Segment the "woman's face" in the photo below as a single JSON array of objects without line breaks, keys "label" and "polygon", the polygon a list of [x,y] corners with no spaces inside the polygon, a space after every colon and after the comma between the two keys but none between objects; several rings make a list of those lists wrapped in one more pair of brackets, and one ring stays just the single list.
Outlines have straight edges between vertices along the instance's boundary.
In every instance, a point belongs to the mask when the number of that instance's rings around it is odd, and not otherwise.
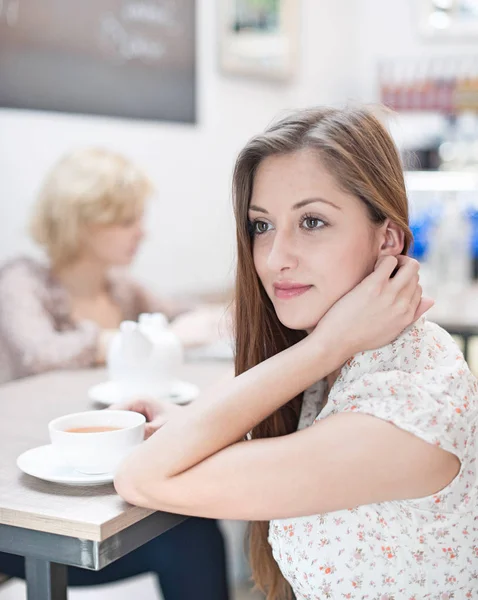
[{"label": "woman's face", "polygon": [[303,150],[290,154],[267,157],[260,165],[255,176],[249,214],[253,229],[253,257],[256,270],[281,322],[288,328],[311,331],[331,306],[371,272],[380,254],[400,254],[388,243],[387,221],[381,227],[371,223],[365,204],[357,198],[341,190],[334,179],[311,150]]},{"label": "woman's face", "polygon": [[87,257],[102,263],[105,267],[122,266],[126,266],[130,264],[136,255],[140,242],[144,236],[143,219],[143,214],[139,214],[130,220],[120,224],[102,225],[98,224],[90,225],[85,229],[81,238],[81,242],[80,257]]}]

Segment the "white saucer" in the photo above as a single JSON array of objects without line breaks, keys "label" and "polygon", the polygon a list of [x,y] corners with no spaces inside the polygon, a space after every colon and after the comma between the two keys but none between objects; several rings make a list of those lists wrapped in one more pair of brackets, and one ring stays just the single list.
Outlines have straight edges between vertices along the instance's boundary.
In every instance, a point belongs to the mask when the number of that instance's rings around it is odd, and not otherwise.
[{"label": "white saucer", "polygon": [[[88,397],[92,400],[103,405],[107,406],[128,400],[119,382],[115,381],[107,381],[91,387],[88,391]],[[199,388],[195,385],[188,382],[177,380],[171,384],[170,392],[166,395],[162,394],[157,396],[157,399],[165,400],[177,404],[187,404],[196,398],[199,394]],[[141,397],[140,392],[137,397]],[[131,394],[128,395],[131,399]]]},{"label": "white saucer", "polygon": [[52,445],[45,445],[27,451],[18,457],[17,464],[20,470],[29,475],[47,481],[66,485],[83,486],[93,486],[112,482],[114,478],[113,474],[106,473],[94,475],[83,474],[62,463],[60,458],[54,450]]}]

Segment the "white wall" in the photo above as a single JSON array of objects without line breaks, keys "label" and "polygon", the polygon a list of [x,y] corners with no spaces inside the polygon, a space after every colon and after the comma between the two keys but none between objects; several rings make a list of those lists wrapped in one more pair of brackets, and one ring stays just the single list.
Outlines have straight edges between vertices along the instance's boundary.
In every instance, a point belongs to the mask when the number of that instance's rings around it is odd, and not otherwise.
[{"label": "white wall", "polygon": [[342,14],[350,15],[355,0],[302,0],[301,62],[297,78],[290,84],[265,83],[254,80],[226,77],[217,71],[216,12],[213,0],[198,0],[198,91],[199,113],[197,126],[150,123],[44,113],[0,111],[0,260],[24,252],[34,251],[24,230],[28,212],[42,177],[51,164],[64,152],[76,146],[100,144],[122,151],[143,165],[159,189],[159,200],[153,204],[148,222],[150,235],[134,267],[137,276],[163,291],[206,290],[222,287],[225,279],[232,279],[234,234],[230,203],[230,180],[235,155],[249,137],[261,129],[281,110],[301,105],[336,102],[352,95],[355,85],[352,67],[356,54],[353,17],[344,22]]},{"label": "white wall", "polygon": [[474,49],[471,43],[426,41],[418,32],[417,0],[302,0],[301,61],[296,79],[288,84],[266,83],[251,79],[224,76],[217,70],[216,1],[198,0],[198,122],[196,126],[138,122],[55,114],[0,111],[0,261],[21,252],[34,251],[24,230],[28,212],[42,177],[48,167],[64,152],[78,145],[103,144],[124,152],[144,166],[158,187],[159,199],[152,206],[148,224],[150,235],[134,267],[138,276],[164,292],[196,289],[205,291],[221,287],[232,278],[234,234],[230,203],[230,179],[235,156],[246,140],[262,128],[280,111],[293,107],[324,103],[342,103],[350,99],[372,101],[377,100],[376,69],[379,58],[428,54],[471,53]]}]

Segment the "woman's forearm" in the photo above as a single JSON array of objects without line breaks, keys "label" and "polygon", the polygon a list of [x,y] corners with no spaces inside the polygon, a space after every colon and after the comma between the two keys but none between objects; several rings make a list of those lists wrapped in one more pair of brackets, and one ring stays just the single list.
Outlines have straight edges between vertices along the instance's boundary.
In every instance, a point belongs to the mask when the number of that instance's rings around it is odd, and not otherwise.
[{"label": "woman's forearm", "polygon": [[152,476],[167,479],[187,470],[222,449],[242,439],[253,427],[305,389],[340,366],[346,358],[338,352],[315,339],[306,338],[294,346],[267,360],[230,381],[214,389],[207,398],[199,399],[175,419],[168,422],[134,452],[122,467],[119,477],[124,479],[133,478],[146,481]]}]

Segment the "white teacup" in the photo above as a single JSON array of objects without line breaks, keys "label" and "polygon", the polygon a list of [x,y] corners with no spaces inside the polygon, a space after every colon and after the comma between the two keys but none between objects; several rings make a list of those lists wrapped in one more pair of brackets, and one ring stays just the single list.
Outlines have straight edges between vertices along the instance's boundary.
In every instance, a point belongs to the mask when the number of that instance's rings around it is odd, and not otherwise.
[{"label": "white teacup", "polygon": [[137,412],[118,410],[103,410],[99,411],[89,411],[67,415],[51,421],[48,426],[52,445],[64,461],[79,472],[90,474],[115,473],[120,464],[133,449],[144,440],[145,417]]}]

